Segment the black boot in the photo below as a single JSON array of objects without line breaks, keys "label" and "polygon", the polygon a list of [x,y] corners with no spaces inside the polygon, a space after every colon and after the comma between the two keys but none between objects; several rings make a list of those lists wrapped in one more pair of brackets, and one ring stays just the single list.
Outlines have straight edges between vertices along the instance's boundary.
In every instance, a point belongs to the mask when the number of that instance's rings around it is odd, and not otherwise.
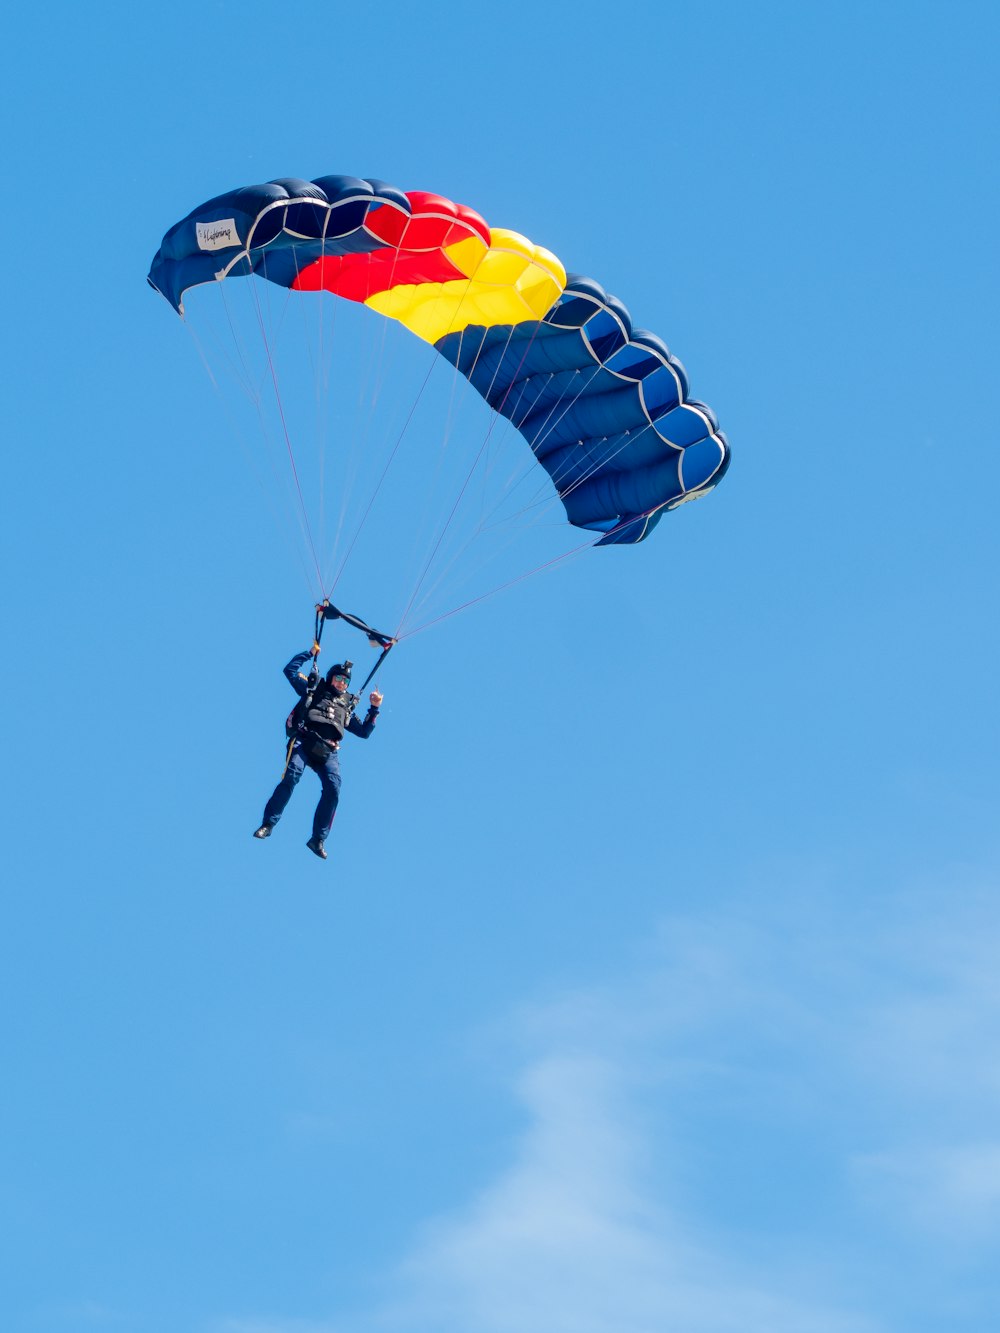
[{"label": "black boot", "polygon": [[317,856],[322,859],[327,859],[327,855],[324,845],[324,841],[314,836],[307,841],[306,846]]},{"label": "black boot", "polygon": [[254,831],[253,838],[262,839],[269,837],[272,831],[272,827],[265,824]]}]

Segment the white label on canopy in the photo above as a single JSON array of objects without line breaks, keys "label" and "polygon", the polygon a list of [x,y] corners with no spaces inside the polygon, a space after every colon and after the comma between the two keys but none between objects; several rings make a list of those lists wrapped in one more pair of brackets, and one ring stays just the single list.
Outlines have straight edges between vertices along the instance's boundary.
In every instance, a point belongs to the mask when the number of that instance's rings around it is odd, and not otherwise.
[{"label": "white label on canopy", "polygon": [[234,218],[204,223],[196,222],[196,232],[198,245],[201,250],[216,250],[240,245],[240,240]]}]

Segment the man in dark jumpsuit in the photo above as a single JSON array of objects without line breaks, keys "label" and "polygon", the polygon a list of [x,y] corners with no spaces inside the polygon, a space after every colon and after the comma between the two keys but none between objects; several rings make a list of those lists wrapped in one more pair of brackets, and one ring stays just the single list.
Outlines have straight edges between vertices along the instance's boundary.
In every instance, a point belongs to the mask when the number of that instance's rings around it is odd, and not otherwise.
[{"label": "man in dark jumpsuit", "polygon": [[[306,844],[319,858],[326,859],[325,841],[329,834],[337,807],[341,782],[338,751],[341,740],[347,732],[366,740],[372,733],[383,697],[377,688],[370,693],[370,706],[363,722],[353,715],[348,691],[350,665],[337,663],[317,685],[294,740],[285,772],[266,805],[261,825],[253,835],[259,839],[268,837],[279,820],[306,766],[320,777],[321,795],[314,815],[312,836]],[[297,655],[284,667],[284,673],[300,698],[306,698],[309,682],[300,669],[319,649],[315,647]]]}]

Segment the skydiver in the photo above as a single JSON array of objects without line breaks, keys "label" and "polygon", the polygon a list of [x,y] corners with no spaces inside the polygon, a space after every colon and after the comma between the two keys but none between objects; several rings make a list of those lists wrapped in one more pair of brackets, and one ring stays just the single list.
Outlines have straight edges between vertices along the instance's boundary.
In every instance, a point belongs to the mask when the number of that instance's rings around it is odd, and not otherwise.
[{"label": "skydiver", "polygon": [[282,670],[305,705],[304,714],[297,723],[285,771],[265,807],[262,822],[252,835],[258,839],[268,838],[278,822],[306,766],[318,774],[322,791],[314,815],[312,837],[305,843],[316,856],[326,860],[325,841],[329,835],[338,803],[341,783],[338,752],[341,740],[347,732],[366,740],[372,733],[383,698],[379,689],[373,689],[369,697],[370,706],[363,722],[353,715],[353,701],[348,693],[351,670],[350,662],[334,664],[311,692],[309,679],[299,670],[307,660],[318,656],[319,644],[314,642],[313,648],[296,655]]}]

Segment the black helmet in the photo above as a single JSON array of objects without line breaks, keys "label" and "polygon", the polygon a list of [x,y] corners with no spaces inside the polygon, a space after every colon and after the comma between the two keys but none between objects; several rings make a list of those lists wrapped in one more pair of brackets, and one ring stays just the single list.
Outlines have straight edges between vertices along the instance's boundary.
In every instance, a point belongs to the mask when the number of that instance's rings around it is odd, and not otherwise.
[{"label": "black helmet", "polygon": [[326,676],[327,683],[331,683],[335,677],[343,678],[346,684],[350,684],[352,665],[351,661],[344,661],[346,662],[333,664],[329,669]]}]

